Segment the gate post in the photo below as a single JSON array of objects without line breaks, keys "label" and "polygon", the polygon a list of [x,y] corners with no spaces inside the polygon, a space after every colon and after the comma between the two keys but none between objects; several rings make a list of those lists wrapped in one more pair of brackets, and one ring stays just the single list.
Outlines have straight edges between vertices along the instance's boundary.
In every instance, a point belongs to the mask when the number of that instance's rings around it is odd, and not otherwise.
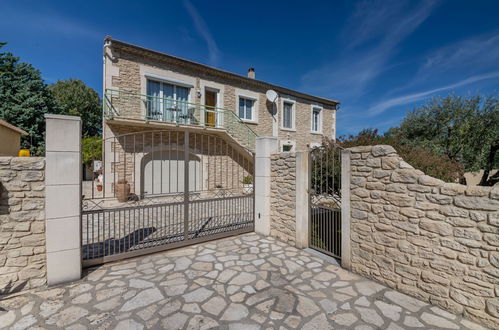
[{"label": "gate post", "polygon": [[81,279],[81,180],[82,173],[81,150],[81,117],[46,114],[46,177],[45,181],[46,187],[46,241],[47,263],[47,285],[51,285]]},{"label": "gate post", "polygon": [[278,142],[277,137],[256,137],[255,162],[255,213],[255,232],[266,236],[270,236],[270,196],[271,174],[271,153],[278,152]]},{"label": "gate post", "polygon": [[307,248],[309,245],[309,223],[310,207],[309,203],[310,179],[310,159],[309,152],[297,152],[296,155],[296,225],[296,248]]},{"label": "gate post", "polygon": [[351,177],[350,150],[341,150],[341,266],[346,269],[350,269],[351,268],[350,235],[350,191]]}]

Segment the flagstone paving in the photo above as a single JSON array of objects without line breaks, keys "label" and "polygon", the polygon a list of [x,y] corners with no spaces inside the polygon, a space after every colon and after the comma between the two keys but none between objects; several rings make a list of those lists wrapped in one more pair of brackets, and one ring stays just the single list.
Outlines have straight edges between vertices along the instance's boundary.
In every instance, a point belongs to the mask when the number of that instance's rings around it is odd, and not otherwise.
[{"label": "flagstone paving", "polygon": [[76,329],[208,329],[212,328],[233,329],[378,329],[434,328],[457,329],[484,329],[479,325],[344,270],[313,255],[270,238],[265,238],[252,233],[123,261],[87,270],[84,278],[74,283],[0,298],[0,327],[8,329],[51,329],[55,328]]}]

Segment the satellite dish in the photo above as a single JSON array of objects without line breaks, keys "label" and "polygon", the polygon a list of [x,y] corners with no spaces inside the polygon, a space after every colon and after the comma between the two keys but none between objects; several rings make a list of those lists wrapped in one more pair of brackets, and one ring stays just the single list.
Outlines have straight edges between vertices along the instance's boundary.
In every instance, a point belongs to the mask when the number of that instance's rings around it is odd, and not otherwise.
[{"label": "satellite dish", "polygon": [[273,103],[277,100],[278,96],[277,92],[271,89],[266,92],[266,94],[267,100]]}]

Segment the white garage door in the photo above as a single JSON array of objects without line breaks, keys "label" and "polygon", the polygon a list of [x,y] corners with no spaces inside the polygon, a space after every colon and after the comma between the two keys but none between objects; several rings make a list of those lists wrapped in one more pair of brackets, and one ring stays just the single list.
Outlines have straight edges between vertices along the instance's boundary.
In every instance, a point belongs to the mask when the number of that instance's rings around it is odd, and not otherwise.
[{"label": "white garage door", "polygon": [[[179,193],[184,192],[184,171],[185,167],[184,160],[184,151],[178,150],[163,150],[148,154],[144,157],[142,175],[142,191],[144,195],[152,195],[172,193]],[[202,187],[202,183],[200,179],[201,167],[200,158],[193,154],[189,154],[189,191],[199,191]]]}]

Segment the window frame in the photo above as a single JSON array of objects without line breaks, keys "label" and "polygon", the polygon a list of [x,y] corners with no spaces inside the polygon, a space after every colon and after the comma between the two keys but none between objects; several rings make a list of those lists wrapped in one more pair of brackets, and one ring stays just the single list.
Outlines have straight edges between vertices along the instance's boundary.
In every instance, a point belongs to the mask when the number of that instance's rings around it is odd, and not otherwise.
[{"label": "window frame", "polygon": [[[237,117],[242,121],[248,123],[257,124],[258,122],[257,107],[258,98],[254,96],[249,95],[240,93],[237,94],[236,111]],[[240,117],[239,108],[239,104],[241,99],[248,100],[253,102],[251,114],[252,114],[252,119],[242,118]],[[246,113],[246,103],[245,105],[245,115]]]},{"label": "window frame", "polygon": [[[176,105],[178,101],[177,97],[177,89],[178,87],[187,89],[187,94],[186,101],[180,101],[180,103],[185,102],[188,109],[191,102],[192,90],[193,86],[189,84],[174,80],[169,80],[165,78],[158,77],[151,75],[145,75],[146,80],[145,93],[146,97],[153,96],[149,94],[149,83],[151,82],[159,84],[159,95],[157,96],[159,99],[159,107],[163,110],[164,98],[165,100],[164,94],[164,90],[163,85],[165,84],[173,86],[173,101]],[[146,104],[145,110],[145,114],[147,117],[148,113],[147,114],[148,109]],[[174,115],[175,119],[177,114],[175,112]]]},{"label": "window frame", "polygon": [[[284,141],[280,141],[280,152],[296,152],[296,141],[286,140],[282,140]],[[284,147],[286,146],[290,146],[292,148],[288,151],[284,151]]]},{"label": "window frame", "polygon": [[[288,98],[283,98],[281,103],[281,107],[280,116],[281,117],[280,122],[280,126],[281,130],[288,131],[296,131],[296,102],[294,99]],[[285,127],[284,124],[284,105],[287,103],[292,105],[291,112],[291,127]]]},{"label": "window frame", "polygon": [[[311,118],[310,130],[312,134],[323,134],[323,126],[324,108],[320,105],[316,104],[312,104],[311,107],[311,113],[310,120]],[[317,130],[314,130],[314,110],[315,110],[317,109],[319,110],[318,125]]]}]

